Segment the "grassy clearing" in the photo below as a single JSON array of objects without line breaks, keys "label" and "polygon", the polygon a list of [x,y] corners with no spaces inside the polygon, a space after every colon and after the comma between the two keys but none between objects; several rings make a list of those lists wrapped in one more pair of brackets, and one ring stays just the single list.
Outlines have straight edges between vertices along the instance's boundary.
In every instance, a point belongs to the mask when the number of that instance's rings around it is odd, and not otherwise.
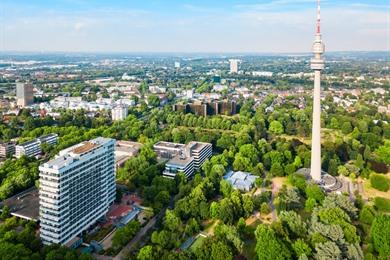
[{"label": "grassy clearing", "polygon": [[206,238],[202,236],[199,236],[190,247],[189,249],[192,251],[194,251],[198,248],[201,247],[201,246],[203,242]]},{"label": "grassy clearing", "polygon": [[[371,186],[370,181],[371,180],[362,179],[364,190],[364,195],[370,199],[372,199],[376,197],[382,197],[388,199],[390,199],[390,192],[383,192],[376,189]],[[389,179],[390,179],[390,173],[383,175]]]}]

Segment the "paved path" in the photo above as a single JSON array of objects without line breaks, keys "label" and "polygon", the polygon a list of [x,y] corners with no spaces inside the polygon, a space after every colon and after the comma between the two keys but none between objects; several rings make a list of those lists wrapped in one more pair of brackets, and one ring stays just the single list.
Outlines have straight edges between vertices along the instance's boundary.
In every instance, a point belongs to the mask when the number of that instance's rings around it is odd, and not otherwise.
[{"label": "paved path", "polygon": [[114,260],[121,260],[126,254],[126,253],[130,252],[133,246],[141,241],[141,240],[147,233],[150,229],[154,227],[158,219],[160,219],[163,215],[164,217],[165,209],[165,208],[161,210],[159,214],[153,217],[136,235],[114,258]]},{"label": "paved path", "polygon": [[116,255],[114,259],[117,260],[121,260],[124,255],[129,252],[134,245],[139,242],[144,235],[154,226],[157,220],[157,216],[155,216],[143,227],[129,243]]}]

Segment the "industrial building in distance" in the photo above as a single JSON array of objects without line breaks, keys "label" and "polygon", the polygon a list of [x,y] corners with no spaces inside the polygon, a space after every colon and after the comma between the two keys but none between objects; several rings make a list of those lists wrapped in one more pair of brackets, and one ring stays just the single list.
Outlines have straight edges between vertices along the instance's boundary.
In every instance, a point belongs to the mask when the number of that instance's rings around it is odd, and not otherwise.
[{"label": "industrial building in distance", "polygon": [[95,139],[81,143],[61,151],[56,158],[43,164],[39,167],[40,173],[40,185],[39,189],[40,203],[40,235],[44,244],[50,244],[55,243],[62,244],[66,244],[87,229],[108,212],[110,205],[114,202],[116,194],[115,177],[115,161],[114,154],[115,140],[100,137]]},{"label": "industrial building in distance", "polygon": [[193,103],[181,104],[177,104],[173,105],[173,110],[186,113],[192,113],[198,116],[223,115],[227,115],[229,116],[238,113],[239,107],[235,101],[218,101],[202,102],[198,101]]},{"label": "industrial building in distance", "polygon": [[24,155],[28,157],[30,157],[37,156],[41,154],[41,145],[46,143],[50,145],[55,145],[58,141],[58,135],[56,134],[48,134],[32,140],[19,144],[15,146],[15,158],[19,158]]},{"label": "industrial building in distance", "polygon": [[160,158],[169,160],[166,164],[163,176],[169,178],[175,178],[176,174],[183,173],[186,178],[188,178],[192,176],[196,170],[200,169],[200,168],[206,160],[212,156],[212,144],[208,143],[198,142],[192,141],[186,145],[177,143],[165,142],[159,142],[154,145],[154,150]]}]

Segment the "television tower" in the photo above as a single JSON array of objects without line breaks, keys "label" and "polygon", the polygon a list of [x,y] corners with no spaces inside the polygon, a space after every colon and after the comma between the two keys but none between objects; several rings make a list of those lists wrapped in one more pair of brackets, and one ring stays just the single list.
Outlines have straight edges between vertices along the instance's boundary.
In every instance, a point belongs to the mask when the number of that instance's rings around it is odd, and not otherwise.
[{"label": "television tower", "polygon": [[314,70],[314,80],[313,103],[313,112],[312,135],[311,162],[311,170],[310,174],[313,180],[317,182],[321,182],[321,103],[320,99],[321,87],[321,72],[324,68],[324,59],[321,57],[325,50],[325,46],[322,41],[321,35],[320,16],[320,0],[317,0],[317,18],[315,40],[312,49],[315,57],[311,59],[311,69]]}]

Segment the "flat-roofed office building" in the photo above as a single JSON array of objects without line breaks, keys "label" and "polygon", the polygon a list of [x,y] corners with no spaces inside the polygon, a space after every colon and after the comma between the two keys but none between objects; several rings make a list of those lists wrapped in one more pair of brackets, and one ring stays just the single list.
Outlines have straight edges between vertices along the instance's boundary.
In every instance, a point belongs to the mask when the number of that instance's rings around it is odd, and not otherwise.
[{"label": "flat-roofed office building", "polygon": [[203,164],[206,159],[211,157],[212,155],[212,144],[208,143],[198,142],[192,141],[186,145],[186,155],[194,158],[194,166],[195,170],[198,170]]},{"label": "flat-roofed office building", "polygon": [[95,139],[81,143],[61,151],[55,159],[43,164],[39,167],[40,173],[40,235],[44,244],[50,244],[54,243],[65,244],[86,230],[99,219],[105,216],[108,211],[110,205],[114,202],[116,193],[115,178],[115,158],[114,154],[115,140],[100,137]]},{"label": "flat-roofed office building", "polygon": [[164,177],[173,178],[178,174],[182,173],[188,178],[192,176],[194,172],[202,166],[206,159],[212,156],[212,143],[205,143],[201,142],[191,141],[186,145],[177,143],[165,142],[159,142],[154,145],[154,150],[160,158],[170,159],[166,164],[163,174]]},{"label": "flat-roofed office building", "polygon": [[194,172],[194,158],[192,157],[184,157],[179,155],[173,158],[166,163],[165,170],[164,169],[163,176],[165,177],[174,179],[177,174],[182,173],[183,173],[186,178],[190,177]]},{"label": "flat-roofed office building", "polygon": [[15,146],[15,156],[16,158],[20,158],[21,156],[25,155],[28,157],[36,156],[41,154],[41,145],[45,143],[52,145],[56,144],[58,140],[58,135],[56,134],[48,134],[27,142],[22,143]]}]

